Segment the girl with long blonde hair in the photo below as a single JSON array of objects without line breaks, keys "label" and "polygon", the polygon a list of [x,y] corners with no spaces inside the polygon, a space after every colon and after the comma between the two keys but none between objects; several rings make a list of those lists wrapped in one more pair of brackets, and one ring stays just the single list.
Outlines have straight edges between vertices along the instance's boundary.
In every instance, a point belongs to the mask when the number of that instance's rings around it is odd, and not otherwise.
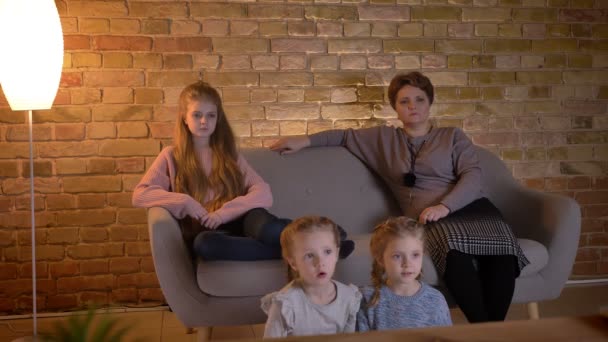
[{"label": "girl with long blonde hair", "polygon": [[252,260],[281,258],[279,238],[281,231],[290,220],[277,218],[265,209],[272,206],[272,194],[269,186],[237,151],[235,139],[223,108],[220,96],[216,89],[204,82],[199,81],[187,86],[180,94],[178,112],[175,128],[174,145],[163,149],[134,190],[132,201],[134,206],[148,208],[158,206],[166,209],[179,220],[186,242],[191,246],[194,253],[206,260]]},{"label": "girl with long blonde hair", "polygon": [[366,287],[362,290],[363,298],[360,311],[357,316],[357,331],[363,331],[451,325],[451,320],[446,300],[440,292],[420,280],[424,250],[425,239],[424,234],[425,226],[415,220],[405,217],[391,218],[375,227],[370,243],[370,248],[373,259],[371,277],[373,286]]}]

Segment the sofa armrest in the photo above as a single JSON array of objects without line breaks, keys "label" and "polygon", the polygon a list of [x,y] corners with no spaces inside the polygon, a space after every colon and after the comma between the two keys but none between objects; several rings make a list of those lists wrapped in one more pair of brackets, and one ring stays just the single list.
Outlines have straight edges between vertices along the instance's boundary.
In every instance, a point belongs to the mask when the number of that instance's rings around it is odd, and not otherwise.
[{"label": "sofa armrest", "polygon": [[184,242],[179,224],[173,216],[164,208],[155,207],[148,210],[148,221],[150,241],[155,269],[162,291],[170,307],[182,322],[189,327],[196,327],[201,317],[194,317],[193,312],[207,301],[208,297],[198,288],[194,266],[188,249]]},{"label": "sofa armrest", "polygon": [[526,238],[538,241],[545,245],[548,251],[549,257],[548,263],[539,273],[547,286],[545,290],[549,299],[558,297],[571,273],[572,268],[576,255],[579,243],[581,220],[581,214],[580,207],[574,199],[565,196],[547,193],[519,187],[510,195],[518,201],[513,201],[504,209],[509,213],[504,213],[507,220],[513,228],[515,235],[519,238]]}]

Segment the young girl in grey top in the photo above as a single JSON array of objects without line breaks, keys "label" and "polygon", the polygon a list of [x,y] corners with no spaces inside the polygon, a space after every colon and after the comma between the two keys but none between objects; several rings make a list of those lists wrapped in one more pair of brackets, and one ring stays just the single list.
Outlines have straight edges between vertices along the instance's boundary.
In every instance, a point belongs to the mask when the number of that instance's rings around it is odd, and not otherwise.
[{"label": "young girl in grey top", "polygon": [[363,292],[363,298],[357,318],[357,330],[361,331],[424,327],[433,326],[448,326],[452,324],[448,307],[444,297],[440,292],[428,285],[419,281],[421,271],[424,249],[424,226],[414,220],[404,217],[390,219],[378,225],[374,230],[370,244],[371,253],[373,258],[372,271],[372,279],[373,287],[364,287]]},{"label": "young girl in grey top", "polygon": [[332,279],[338,257],[340,242],[339,232],[336,224],[324,217],[309,216],[298,219],[289,224],[281,234],[280,240],[284,259],[288,264],[288,277],[291,282],[280,291],[269,294],[262,298],[261,307],[268,316],[263,337],[277,337],[355,332],[356,315],[359,309],[361,294],[356,286],[343,284]]}]

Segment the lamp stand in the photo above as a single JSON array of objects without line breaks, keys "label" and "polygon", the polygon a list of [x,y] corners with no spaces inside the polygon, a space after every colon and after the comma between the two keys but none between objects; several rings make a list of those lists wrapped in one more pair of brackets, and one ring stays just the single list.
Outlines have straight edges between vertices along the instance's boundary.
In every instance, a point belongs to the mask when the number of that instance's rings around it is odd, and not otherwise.
[{"label": "lamp stand", "polygon": [[28,110],[29,143],[30,184],[30,201],[31,223],[31,240],[32,262],[32,283],[33,291],[32,289],[33,299],[33,333],[34,339],[37,335],[37,303],[36,258],[36,236],[35,231],[36,227],[35,222],[35,208],[34,185],[33,145],[32,113],[32,110]]},{"label": "lamp stand", "polygon": [[14,342],[22,342],[37,341],[37,309],[36,264],[36,259],[35,220],[35,208],[34,187],[33,142],[32,115],[32,110],[28,110],[29,147],[30,183],[30,202],[31,224],[31,240],[32,262],[32,278],[33,312],[33,336],[29,337],[23,337],[12,341]]}]

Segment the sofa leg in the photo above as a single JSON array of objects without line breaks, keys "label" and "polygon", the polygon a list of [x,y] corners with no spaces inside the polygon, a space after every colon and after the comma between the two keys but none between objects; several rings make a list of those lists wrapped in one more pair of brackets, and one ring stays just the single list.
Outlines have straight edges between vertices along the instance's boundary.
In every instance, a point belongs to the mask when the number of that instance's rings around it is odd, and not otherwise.
[{"label": "sofa leg", "polygon": [[198,328],[197,329],[197,342],[207,342],[211,340],[212,331],[212,327],[200,327]]},{"label": "sofa leg", "polygon": [[527,302],[527,307],[529,319],[534,320],[539,319],[539,311],[538,302],[529,302],[528,304]]},{"label": "sofa leg", "polygon": [[186,334],[190,335],[191,334],[195,333],[197,331],[193,328],[186,328]]}]

